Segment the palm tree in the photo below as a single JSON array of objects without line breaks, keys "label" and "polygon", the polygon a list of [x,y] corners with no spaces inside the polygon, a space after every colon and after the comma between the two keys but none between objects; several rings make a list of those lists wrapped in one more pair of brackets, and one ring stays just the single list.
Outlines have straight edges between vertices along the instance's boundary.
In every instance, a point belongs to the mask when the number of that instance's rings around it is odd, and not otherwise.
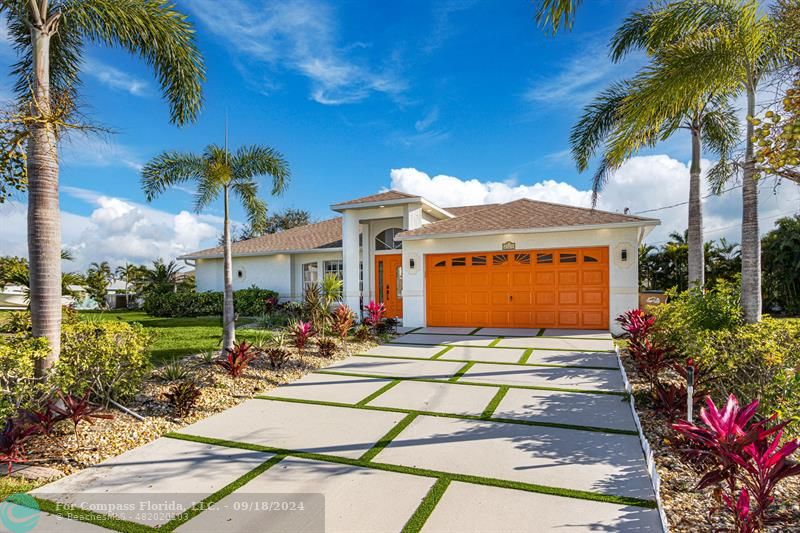
[{"label": "palm tree", "polygon": [[767,13],[762,13],[756,0],[683,0],[668,5],[652,22],[648,30],[640,34],[645,46],[668,39],[671,43],[665,53],[658,55],[646,74],[638,79],[637,86],[624,105],[626,113],[634,124],[641,126],[668,119],[707,94],[727,94],[733,91],[746,94],[748,122],[746,127],[742,160],[715,166],[709,176],[719,190],[726,181],[741,172],[743,205],[741,249],[742,269],[742,303],[744,320],[752,323],[760,320],[762,307],[758,210],[758,175],[754,153],[754,117],[756,113],[756,96],[759,84],[789,58],[790,50],[778,36],[774,22]]},{"label": "palm tree", "polygon": [[[600,165],[593,178],[593,204],[612,172],[644,146],[651,146],[670,137],[681,129],[691,133],[691,162],[689,172],[688,252],[688,285],[703,287],[705,280],[703,225],[701,197],[701,161],[703,148],[717,155],[723,165],[728,160],[739,131],[737,118],[726,97],[706,92],[683,107],[675,109],[671,116],[659,116],[651,123],[631,122],[625,114],[626,104],[640,80],[635,77],[632,81],[613,84],[586,107],[583,116],[573,128],[571,136],[572,152],[580,171],[585,171],[596,151],[603,144],[603,155]],[[614,36],[611,43],[612,59],[617,62],[635,48],[645,48],[650,55],[656,57],[667,52],[675,37],[667,34],[661,42],[654,37],[648,40],[647,35],[660,14],[654,7],[629,16]],[[657,106],[661,102],[639,99],[638,105]],[[654,67],[650,66],[642,75],[649,75]]]},{"label": "palm tree", "polygon": [[233,297],[230,218],[230,194],[234,193],[241,201],[252,227],[263,225],[267,212],[267,206],[258,196],[258,176],[267,175],[272,176],[272,194],[277,195],[284,191],[289,179],[289,167],[281,154],[269,147],[255,145],[242,147],[235,153],[229,153],[227,149],[211,144],[201,154],[166,152],[153,159],[142,169],[142,182],[147,200],[151,201],[169,187],[187,181],[196,181],[198,191],[195,200],[195,209],[198,213],[222,194],[224,209],[223,249],[224,253],[223,351],[232,347],[235,340],[235,319]]},{"label": "palm tree", "polygon": [[144,294],[174,292],[179,282],[179,276],[183,267],[173,260],[166,264],[162,258],[153,261],[153,267],[149,268],[145,266],[131,266],[134,271],[132,277],[136,292]]},{"label": "palm tree", "polygon": [[194,121],[201,105],[201,83],[205,75],[201,57],[195,43],[195,32],[186,17],[165,0],[0,0],[0,12],[8,21],[10,34],[20,59],[13,70],[17,77],[16,90],[24,113],[28,115],[27,162],[28,186],[28,245],[30,264],[32,331],[34,336],[47,338],[51,353],[37,362],[37,373],[42,376],[59,357],[61,312],[60,283],[60,255],[61,235],[58,190],[59,169],[57,144],[64,127],[75,115],[83,49],[87,42],[120,47],[141,58],[152,67],[170,106],[170,121],[179,125]]},{"label": "palm tree", "polygon": [[99,263],[97,262],[92,262],[89,267],[88,271],[95,273],[101,276],[108,282],[113,281],[113,274],[110,266],[108,261],[103,261]]},{"label": "palm tree", "polygon": [[126,308],[130,306],[129,292],[132,281],[135,279],[139,272],[139,268],[135,265],[126,262],[124,265],[119,265],[115,271],[115,276],[119,279],[124,281],[125,285],[125,290]]}]

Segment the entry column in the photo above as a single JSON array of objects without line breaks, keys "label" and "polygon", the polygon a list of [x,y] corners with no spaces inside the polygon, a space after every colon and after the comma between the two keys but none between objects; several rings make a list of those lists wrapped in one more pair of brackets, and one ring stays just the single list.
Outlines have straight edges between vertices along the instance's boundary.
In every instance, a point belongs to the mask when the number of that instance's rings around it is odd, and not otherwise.
[{"label": "entry column", "polygon": [[360,313],[359,267],[360,255],[359,239],[360,227],[359,219],[353,209],[343,212],[342,227],[343,283],[344,281],[343,294],[344,303],[350,307],[355,313]]}]

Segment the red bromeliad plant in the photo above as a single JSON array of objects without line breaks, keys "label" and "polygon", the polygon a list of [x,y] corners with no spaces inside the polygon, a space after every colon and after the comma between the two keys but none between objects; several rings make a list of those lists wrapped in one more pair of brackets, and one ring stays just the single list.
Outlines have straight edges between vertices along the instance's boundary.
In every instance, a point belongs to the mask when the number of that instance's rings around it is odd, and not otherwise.
[{"label": "red bromeliad plant", "polygon": [[660,375],[666,370],[673,367],[675,361],[676,355],[675,351],[667,347],[662,346],[648,339],[644,339],[639,342],[631,342],[628,347],[628,351],[637,367],[638,371],[649,383],[655,387],[660,383]]},{"label": "red bromeliad plant", "polygon": [[216,361],[216,364],[225,369],[231,377],[236,378],[242,374],[249,364],[256,356],[256,352],[253,348],[253,346],[245,341],[239,343],[235,343],[233,348],[226,349],[226,354],[223,358]]},{"label": "red bromeliad plant", "polygon": [[42,402],[41,407],[27,410],[21,413],[21,417],[33,427],[37,433],[47,436],[51,435],[57,423],[65,419],[63,415],[57,412],[55,408],[57,402],[52,398],[48,398]]},{"label": "red bromeliad plant", "polygon": [[300,351],[304,350],[309,340],[314,334],[313,326],[311,322],[297,321],[292,327],[291,332],[294,342],[295,347]]},{"label": "red bromeliad plant", "polygon": [[698,490],[713,486],[719,486],[723,492],[724,507],[732,513],[736,531],[740,533],[762,531],[769,522],[769,511],[774,502],[773,492],[778,482],[791,476],[800,475],[800,466],[789,458],[800,445],[797,439],[781,444],[783,429],[788,422],[774,424],[776,415],[753,422],[759,403],[755,401],[741,409],[735,395],[730,395],[723,411],[718,409],[710,398],[706,398],[707,408],[701,409],[700,417],[706,427],[697,426],[686,421],[673,424],[674,429],[685,436],[691,446],[687,451],[688,456],[703,460],[707,470],[696,486]]},{"label": "red bromeliad plant", "polygon": [[363,321],[374,329],[376,329],[385,315],[386,311],[384,303],[371,300],[366,307],[366,310],[368,315]]},{"label": "red bromeliad plant", "polygon": [[632,341],[640,341],[646,339],[652,330],[655,323],[655,316],[652,315],[640,309],[636,308],[627,311],[620,316],[616,320],[625,332],[625,337]]},{"label": "red bromeliad plant", "polygon": [[85,421],[93,425],[95,419],[112,419],[114,415],[102,413],[103,407],[90,402],[89,398],[92,390],[87,390],[83,396],[75,396],[71,394],[65,394],[60,391],[57,394],[60,400],[60,404],[54,402],[48,407],[63,419],[72,421],[76,435],[77,437],[77,429],[80,422]]},{"label": "red bromeliad plant", "polygon": [[0,462],[7,464],[7,471],[10,476],[14,463],[19,463],[25,460],[25,454],[24,445],[27,440],[38,431],[33,426],[27,425],[18,419],[11,418],[7,418],[3,430],[0,434]]}]

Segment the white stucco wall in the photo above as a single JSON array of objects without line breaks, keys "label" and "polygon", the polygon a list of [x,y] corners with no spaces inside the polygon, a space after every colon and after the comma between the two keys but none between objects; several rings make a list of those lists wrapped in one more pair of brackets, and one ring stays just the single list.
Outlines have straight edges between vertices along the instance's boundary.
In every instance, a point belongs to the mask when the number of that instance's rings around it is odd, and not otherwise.
[{"label": "white stucco wall", "polygon": [[320,281],[324,273],[323,267],[324,261],[333,260],[342,260],[342,253],[339,251],[332,252],[323,252],[296,254],[292,255],[291,282],[292,289],[291,292],[291,299],[297,300],[301,300],[303,296],[303,276],[302,272],[303,264],[317,262],[319,277]]},{"label": "white stucco wall", "polygon": [[[515,241],[517,250],[574,247],[609,246],[609,315],[612,331],[619,332],[614,319],[626,310],[638,306],[638,238],[639,228],[617,228],[613,229],[581,230],[544,233],[510,234],[468,237],[410,240],[403,242],[404,287],[403,292],[403,325],[411,327],[426,326],[425,275],[425,255],[429,254],[488,251],[502,251],[502,242]],[[623,263],[620,259],[622,248],[627,249],[628,260]],[[415,265],[413,271],[409,265],[413,257]]]},{"label": "white stucco wall", "polygon": [[[269,256],[233,257],[233,284],[234,290],[244,289],[253,286],[276,291],[282,299],[290,298],[292,294],[291,279],[291,256],[287,254],[278,254]],[[223,291],[223,259],[197,259],[196,264],[196,279],[198,292]],[[241,278],[237,275],[240,270],[244,274]]]}]

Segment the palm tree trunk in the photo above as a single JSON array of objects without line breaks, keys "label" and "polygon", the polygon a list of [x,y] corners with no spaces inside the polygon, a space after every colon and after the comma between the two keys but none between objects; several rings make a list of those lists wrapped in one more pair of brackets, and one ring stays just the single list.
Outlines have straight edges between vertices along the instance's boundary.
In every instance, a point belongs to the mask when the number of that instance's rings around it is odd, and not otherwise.
[{"label": "palm tree trunk", "polygon": [[43,119],[32,124],[28,142],[27,167],[29,180],[28,191],[28,247],[30,270],[30,301],[33,336],[47,338],[51,353],[36,362],[36,375],[42,377],[57,360],[60,353],[61,303],[61,236],[58,182],[59,174],[56,139],[53,125],[47,122],[51,111],[49,74],[50,70],[49,58],[51,31],[48,24],[34,24],[31,29],[34,71],[32,115]]},{"label": "palm tree trunk", "polygon": [[[744,320],[748,323],[760,322],[761,317],[762,298],[761,291],[761,270],[759,229],[758,216],[758,182],[755,170],[755,164],[753,144],[754,126],[748,119],[746,129],[746,144],[744,161],[742,194],[743,198],[742,233],[741,242],[742,276],[741,299],[744,316]],[[747,112],[749,117],[755,116],[755,88],[753,83],[749,81],[747,89]]]},{"label": "palm tree trunk", "polygon": [[232,349],[235,341],[235,323],[232,278],[232,259],[230,229],[229,206],[229,191],[227,185],[224,188],[224,227],[223,232],[224,264],[224,291],[223,314],[223,354],[226,349]]},{"label": "palm tree trunk", "polygon": [[700,160],[701,156],[701,134],[699,125],[695,120],[691,130],[692,138],[692,152],[691,157],[688,224],[688,287],[704,287],[704,254],[703,231],[703,220],[701,198],[701,182],[700,178],[701,168]]}]

